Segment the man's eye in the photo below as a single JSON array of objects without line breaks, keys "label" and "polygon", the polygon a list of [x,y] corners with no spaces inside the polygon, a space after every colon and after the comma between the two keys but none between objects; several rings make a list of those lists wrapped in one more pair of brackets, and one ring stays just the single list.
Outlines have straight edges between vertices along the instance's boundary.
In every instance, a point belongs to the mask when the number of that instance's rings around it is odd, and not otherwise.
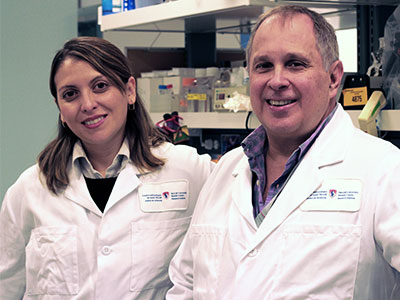
[{"label": "man's eye", "polygon": [[264,63],[259,63],[255,65],[255,69],[258,70],[263,70],[268,69],[272,67],[272,64],[267,62],[262,62]]},{"label": "man's eye", "polygon": [[287,63],[288,68],[289,67],[296,68],[305,68],[306,66],[306,64],[300,61],[291,61]]}]

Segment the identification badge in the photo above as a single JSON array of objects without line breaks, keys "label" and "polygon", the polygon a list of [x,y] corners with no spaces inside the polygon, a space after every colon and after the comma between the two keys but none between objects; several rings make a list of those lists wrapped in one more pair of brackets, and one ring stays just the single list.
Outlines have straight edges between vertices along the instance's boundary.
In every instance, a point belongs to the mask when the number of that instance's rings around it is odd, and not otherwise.
[{"label": "identification badge", "polygon": [[362,181],[355,179],[331,179],[325,181],[320,188],[312,193],[300,207],[301,210],[306,211],[343,211],[354,212],[360,210],[361,203]]},{"label": "identification badge", "polygon": [[189,195],[188,182],[185,180],[180,180],[178,181],[157,182],[151,183],[145,183],[139,187],[138,191],[140,200],[141,209],[145,212],[157,212],[177,210],[185,210],[188,208],[189,200]]}]

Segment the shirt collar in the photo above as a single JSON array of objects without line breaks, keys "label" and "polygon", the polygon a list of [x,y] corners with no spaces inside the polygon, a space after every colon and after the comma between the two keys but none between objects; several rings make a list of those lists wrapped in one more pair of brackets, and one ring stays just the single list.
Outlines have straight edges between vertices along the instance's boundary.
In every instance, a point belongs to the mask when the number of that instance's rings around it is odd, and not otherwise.
[{"label": "shirt collar", "polygon": [[300,151],[299,155],[299,159],[302,158],[323,130],[332,118],[336,111],[338,106],[337,102],[334,108],[326,118],[321,122],[317,128],[309,138],[299,146],[299,151]]},{"label": "shirt collar", "polygon": [[[94,169],[91,163],[88,158],[81,142],[78,140],[74,145],[72,156],[73,168],[80,170],[85,177],[94,179],[103,177],[98,171]],[[120,172],[124,169],[129,160],[130,155],[129,144],[128,140],[125,138],[124,142],[123,142],[119,151],[116,155],[114,159],[112,164],[107,168],[106,173],[106,178],[117,177]]]},{"label": "shirt collar", "polygon": [[[247,157],[251,158],[265,153],[268,147],[268,141],[265,129],[261,124],[250,134],[242,141],[242,146]],[[336,105],[330,114],[321,122],[317,128],[308,139],[304,142],[296,149],[292,155],[297,155],[297,159],[301,159],[305,154],[319,135],[329,122],[332,118],[337,109],[338,105],[336,102]]]},{"label": "shirt collar", "polygon": [[242,147],[244,148],[245,153],[248,158],[250,158],[263,154],[265,149],[266,151],[268,142],[265,129],[261,124],[259,127],[258,127],[244,139],[242,143]]}]

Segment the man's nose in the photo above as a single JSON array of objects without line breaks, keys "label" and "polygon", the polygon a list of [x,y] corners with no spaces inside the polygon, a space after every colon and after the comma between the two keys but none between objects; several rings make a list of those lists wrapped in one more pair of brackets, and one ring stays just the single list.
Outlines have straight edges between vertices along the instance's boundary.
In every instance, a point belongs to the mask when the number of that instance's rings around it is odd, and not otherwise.
[{"label": "man's nose", "polygon": [[271,73],[272,76],[268,82],[268,86],[272,89],[277,91],[280,90],[287,88],[289,86],[289,82],[285,69],[282,67],[276,67]]}]

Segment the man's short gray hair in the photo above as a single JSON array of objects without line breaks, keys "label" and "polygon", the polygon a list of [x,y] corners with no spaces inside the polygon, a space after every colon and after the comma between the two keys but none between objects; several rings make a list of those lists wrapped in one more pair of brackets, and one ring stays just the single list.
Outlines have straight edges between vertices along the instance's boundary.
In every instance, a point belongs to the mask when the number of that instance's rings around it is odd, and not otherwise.
[{"label": "man's short gray hair", "polygon": [[286,5],[273,8],[262,14],[258,18],[255,25],[252,30],[246,50],[246,62],[249,67],[251,53],[255,34],[262,23],[267,19],[275,15],[281,16],[284,20],[295,15],[302,14],[309,16],[314,25],[314,32],[316,39],[316,45],[318,50],[321,55],[325,69],[328,70],[332,63],[339,59],[339,54],[338,45],[334,28],[326,20],[322,15],[305,7],[294,5]]}]

